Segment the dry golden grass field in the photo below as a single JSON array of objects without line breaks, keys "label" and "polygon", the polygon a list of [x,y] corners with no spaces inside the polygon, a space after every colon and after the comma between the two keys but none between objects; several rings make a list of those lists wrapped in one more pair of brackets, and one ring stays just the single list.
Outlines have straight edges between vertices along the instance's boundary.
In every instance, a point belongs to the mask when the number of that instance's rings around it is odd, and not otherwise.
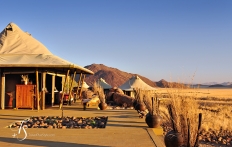
[{"label": "dry golden grass field", "polygon": [[176,92],[181,92],[181,93],[186,95],[191,96],[194,94],[197,98],[204,98],[213,99],[213,98],[221,100],[226,99],[232,99],[232,88],[206,88],[202,89],[198,88],[192,89],[187,89],[171,88],[157,88],[156,92],[160,94],[168,94],[169,91]]},{"label": "dry golden grass field", "polygon": [[189,119],[191,126],[190,128],[191,132],[191,144],[193,144],[196,139],[197,130],[198,122],[198,116],[200,112],[202,115],[202,122],[200,136],[199,135],[200,141],[216,145],[221,145],[232,146],[232,88],[207,88],[203,89],[197,88],[194,89],[190,88],[159,88],[155,91],[157,97],[161,100],[160,105],[160,112],[165,120],[163,125],[167,128],[167,126],[170,126],[170,116],[166,106],[172,105],[173,111],[175,114],[175,120],[174,120],[177,130],[186,136],[186,128],[187,120]]}]

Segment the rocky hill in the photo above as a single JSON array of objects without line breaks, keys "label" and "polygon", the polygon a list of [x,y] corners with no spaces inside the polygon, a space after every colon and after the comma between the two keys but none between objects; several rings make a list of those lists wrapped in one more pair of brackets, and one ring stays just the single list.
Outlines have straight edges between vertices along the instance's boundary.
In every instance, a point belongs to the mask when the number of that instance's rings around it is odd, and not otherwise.
[{"label": "rocky hill", "polygon": [[94,75],[87,75],[85,80],[88,85],[92,86],[93,82],[99,79],[99,78],[103,78],[107,83],[114,87],[118,87],[125,83],[128,80],[134,75],[138,75],[144,82],[153,87],[162,87],[160,88],[169,87],[173,87],[171,88],[180,87],[185,87],[184,84],[181,84],[173,82],[168,82],[163,79],[157,82],[152,81],[149,79],[143,76],[136,74],[130,73],[123,71],[120,70],[116,68],[105,66],[107,65],[99,64],[92,64],[84,67],[94,72]]},{"label": "rocky hill", "polygon": [[207,86],[210,87],[228,87],[220,84],[216,84],[214,85]]},{"label": "rocky hill", "polygon": [[156,83],[147,78],[137,74],[129,73],[122,71],[116,68],[106,66],[102,64],[92,64],[84,67],[94,72],[94,75],[88,75],[85,80],[88,85],[92,85],[94,81],[95,81],[100,78],[102,78],[109,84],[114,87],[114,86],[118,87],[125,83],[128,80],[134,75],[138,75],[144,82],[153,87],[157,87]]},{"label": "rocky hill", "polygon": [[186,88],[189,86],[181,83],[173,82],[168,82],[163,79],[157,82],[155,82],[158,87],[165,88]]}]

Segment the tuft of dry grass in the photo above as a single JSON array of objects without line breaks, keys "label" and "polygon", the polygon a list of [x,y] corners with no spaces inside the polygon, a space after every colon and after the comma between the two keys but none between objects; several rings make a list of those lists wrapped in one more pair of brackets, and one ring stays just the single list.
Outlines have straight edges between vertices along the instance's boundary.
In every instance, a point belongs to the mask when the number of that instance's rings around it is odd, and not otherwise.
[{"label": "tuft of dry grass", "polygon": [[[172,129],[182,134],[184,141],[185,145],[189,144],[190,146],[194,146],[197,137],[198,131],[198,120],[200,111],[198,110],[199,105],[195,99],[196,94],[192,93],[192,95],[187,95],[181,91],[184,89],[186,89],[186,87],[182,87],[182,85],[179,85],[181,86],[177,88],[173,90],[174,89],[167,89],[167,91],[169,98],[169,113],[173,115],[172,116],[171,118],[169,114],[169,121],[172,122]],[[170,88],[173,85],[169,85]],[[166,118],[168,118],[167,116],[166,114]]]},{"label": "tuft of dry grass", "polygon": [[93,83],[92,91],[95,92],[93,93],[99,96],[99,98],[102,103],[105,103],[105,98],[104,89],[99,85],[98,85],[96,81]]},{"label": "tuft of dry grass", "polygon": [[[222,132],[222,130],[232,131],[231,121],[232,123],[232,108],[226,104],[219,103],[215,103],[214,99],[207,99],[203,102],[199,100],[199,89],[187,88],[189,89],[183,88],[181,86],[177,88],[166,88],[166,91],[159,92],[159,96],[165,99],[162,101],[160,111],[163,118],[163,124],[164,130],[169,131],[170,128],[175,129],[183,135],[185,143],[183,144],[188,145],[188,119],[190,126],[190,146],[194,146],[197,138],[198,130],[198,122],[199,114],[202,113],[202,123],[200,132],[205,131],[209,131]],[[173,115],[173,119],[174,125],[172,125],[172,120],[170,116],[169,112],[167,108],[168,105],[171,105],[171,110]],[[226,98],[224,103],[228,102]],[[164,98],[163,93],[166,97]]]},{"label": "tuft of dry grass", "polygon": [[135,95],[135,99],[138,103],[142,104],[146,104],[145,105],[151,115],[158,115],[159,113],[159,101],[157,95],[154,91],[148,90],[138,89],[134,89]]},{"label": "tuft of dry grass", "polygon": [[134,88],[133,91],[134,92],[134,96],[136,103],[140,104],[144,104],[143,100],[144,94],[145,96],[145,91],[141,89],[137,88]]},{"label": "tuft of dry grass", "polygon": [[148,110],[151,115],[159,115],[160,111],[159,112],[159,107],[160,103],[158,98],[156,94],[157,93],[151,93],[153,92],[149,91],[148,90],[147,95],[144,96],[144,102]]}]

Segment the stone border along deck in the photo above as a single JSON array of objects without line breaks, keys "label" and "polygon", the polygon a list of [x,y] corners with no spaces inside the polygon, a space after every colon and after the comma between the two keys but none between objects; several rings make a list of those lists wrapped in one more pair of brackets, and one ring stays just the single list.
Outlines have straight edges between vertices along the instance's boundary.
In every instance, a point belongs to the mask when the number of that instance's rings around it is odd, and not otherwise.
[{"label": "stone border along deck", "polygon": [[8,124],[8,128],[18,128],[22,127],[22,125],[26,127],[27,128],[39,128],[58,129],[92,129],[105,128],[107,123],[108,118],[107,116],[95,117],[79,117],[71,116],[73,117],[64,116],[63,118],[58,116],[35,116],[28,118],[21,121],[14,122],[9,125]]},{"label": "stone border along deck", "polygon": [[113,110],[106,110],[102,111],[98,109],[93,107],[89,108],[84,112],[82,106],[77,105],[75,106],[64,106],[64,116],[80,116],[87,117],[104,116],[108,116],[107,124],[105,129],[64,129],[35,129],[37,128],[30,129],[26,129],[28,135],[26,139],[22,141],[19,141],[11,135],[18,132],[13,132],[8,128],[3,128],[6,126],[15,121],[22,120],[26,118],[30,118],[32,116],[61,116],[61,110],[54,108],[50,108],[37,112],[37,110],[27,110],[23,109],[15,110],[0,110],[0,146],[17,147],[54,147],[73,147],[77,146],[90,147],[101,147],[99,146],[108,147],[125,147],[123,146],[132,147],[142,147],[146,146],[151,147],[153,146],[158,147],[163,147],[163,136],[159,134],[155,131],[147,127],[145,120],[138,117],[138,113],[134,110],[127,109]]}]

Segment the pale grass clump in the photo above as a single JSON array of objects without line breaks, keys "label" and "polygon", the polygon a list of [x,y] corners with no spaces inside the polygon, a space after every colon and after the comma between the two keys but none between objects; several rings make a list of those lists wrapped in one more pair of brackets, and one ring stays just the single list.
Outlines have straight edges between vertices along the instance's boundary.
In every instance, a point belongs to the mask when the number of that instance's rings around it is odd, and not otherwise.
[{"label": "pale grass clump", "polygon": [[162,122],[161,126],[163,127],[164,132],[166,132],[170,131],[170,127],[172,126],[170,119],[169,113],[167,107],[167,105],[163,104],[161,100],[161,103],[159,107],[159,113],[162,118]]},{"label": "pale grass clump", "polygon": [[[198,109],[199,105],[196,100],[196,95],[197,94],[193,93],[190,95],[182,92],[183,89],[186,89],[186,87],[181,87],[184,85],[180,85],[180,87],[173,89],[167,89],[167,92],[169,96],[169,104],[170,108],[169,109],[173,115],[173,121],[174,125],[172,126],[174,127],[173,129],[182,134],[184,140],[184,144],[186,145],[189,143],[191,147],[192,146],[195,144],[198,132],[198,121],[200,110]],[[188,133],[190,133],[190,138],[188,138]],[[169,85],[169,87],[172,87],[172,85]],[[189,132],[188,130],[189,128]]]},{"label": "pale grass clump", "polygon": [[[232,131],[232,124],[231,126],[232,118],[232,107],[228,104],[212,103],[212,99],[204,101],[205,103],[199,100],[199,89],[193,89],[191,88],[187,89],[180,86],[176,88],[167,88],[165,93],[162,91],[165,96],[164,101],[161,105],[171,106],[171,110],[173,114],[173,118],[174,126],[177,132],[181,133],[184,138],[185,143],[183,144],[187,145],[189,140],[190,147],[196,143],[197,135],[203,130],[208,131],[212,130],[218,132],[222,131],[220,130]],[[170,116],[163,106],[161,106],[160,109],[165,125],[172,126],[172,122]],[[199,116],[200,112],[202,115],[202,123],[201,128],[202,129],[198,130]],[[190,137],[188,141],[188,125],[190,130]],[[192,92],[185,92],[190,91]],[[227,102],[229,101],[224,101]],[[189,119],[189,124],[188,122]]]},{"label": "pale grass clump", "polygon": [[144,104],[143,99],[143,98],[146,93],[144,92],[146,91],[138,88],[134,88],[133,90],[135,99],[136,102],[140,104]]},{"label": "pale grass clump", "polygon": [[[151,90],[145,90],[137,88],[135,90],[134,88],[135,98],[135,99],[138,103],[143,104],[145,105],[148,111],[151,115],[158,115],[159,111],[159,103],[158,98],[155,92]],[[152,99],[154,100],[152,103]]]},{"label": "pale grass clump", "polygon": [[101,102],[104,103],[105,103],[105,98],[104,89],[98,84],[97,84],[96,80],[93,84],[92,90],[94,94],[98,95]]},{"label": "pale grass clump", "polygon": [[155,91],[145,91],[144,100],[144,102],[148,110],[151,115],[159,115],[160,111],[159,110],[160,102],[158,98],[156,93],[153,92]]}]

